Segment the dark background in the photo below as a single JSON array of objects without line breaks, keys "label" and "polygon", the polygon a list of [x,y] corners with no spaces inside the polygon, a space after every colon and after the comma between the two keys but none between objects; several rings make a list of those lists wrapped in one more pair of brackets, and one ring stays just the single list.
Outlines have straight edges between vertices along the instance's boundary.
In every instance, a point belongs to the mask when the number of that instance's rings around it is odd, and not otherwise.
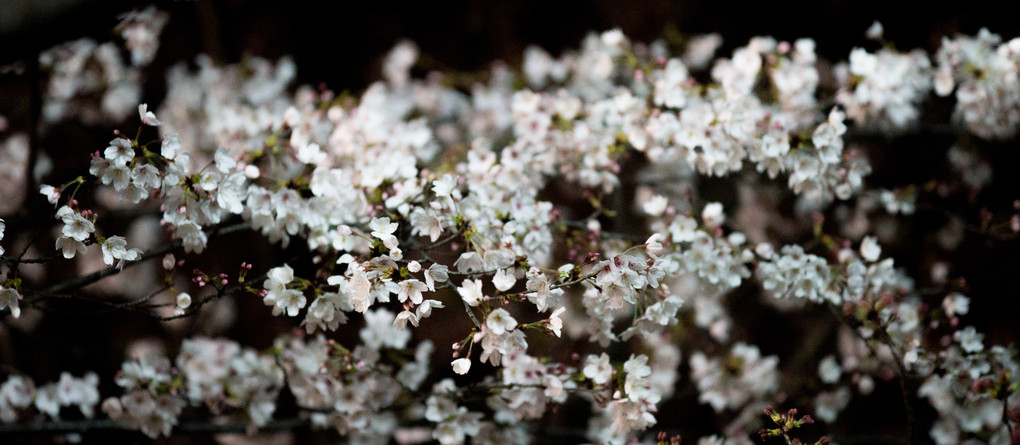
[{"label": "dark background", "polygon": [[[722,55],[756,35],[770,35],[780,39],[815,38],[820,55],[831,60],[845,59],[852,46],[863,44],[863,33],[876,18],[884,24],[887,38],[901,48],[936,49],[941,37],[959,32],[973,34],[983,26],[1008,38],[1020,34],[1020,20],[1002,9],[1003,2],[977,1],[944,6],[939,2],[905,2],[840,0],[776,2],[678,1],[627,1],[599,0],[554,2],[531,0],[515,1],[369,2],[228,0],[156,2],[157,7],[171,13],[156,62],[171,63],[204,52],[224,62],[236,61],[245,53],[274,58],[287,54],[295,56],[302,84],[325,82],[336,90],[361,88],[376,78],[378,59],[400,39],[409,38],[444,68],[466,70],[483,69],[496,58],[517,65],[527,44],[538,44],[555,54],[563,49],[576,47],[586,33],[618,27],[631,38],[645,42],[662,36],[665,29],[671,26],[683,33],[719,32],[725,38]],[[87,35],[98,37],[109,36],[118,14],[146,3],[117,0],[1,0],[0,13],[0,66],[60,43]]]}]

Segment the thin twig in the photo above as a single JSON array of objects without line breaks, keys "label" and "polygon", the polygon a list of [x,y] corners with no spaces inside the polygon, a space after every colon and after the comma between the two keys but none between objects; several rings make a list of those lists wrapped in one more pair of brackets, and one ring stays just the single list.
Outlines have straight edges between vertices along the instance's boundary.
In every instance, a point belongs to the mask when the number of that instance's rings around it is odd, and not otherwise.
[{"label": "thin twig", "polygon": [[[888,335],[883,328],[877,331],[883,337],[881,340],[890,350],[896,364],[898,379],[905,411],[908,443],[915,443],[914,430],[914,415],[913,408],[910,402],[910,395],[906,387],[906,371],[901,358]],[[872,353],[877,357],[878,353],[869,341],[839,313],[835,306],[828,304],[828,306],[832,312],[840,321],[848,326],[860,340],[862,340]]]},{"label": "thin twig", "polygon": [[[227,295],[245,287],[245,286],[239,283],[236,283],[229,286],[223,286],[217,287],[217,292],[207,296],[199,300],[191,306],[184,313],[165,317],[154,313],[150,314],[159,321],[170,321],[189,317],[198,313],[202,306],[215,300],[220,299]],[[251,281],[256,282],[263,281],[268,275],[264,274],[245,281]]]},{"label": "thin twig", "polygon": [[[55,285],[41,291],[26,290],[23,294],[27,295],[22,304],[26,306],[33,306],[44,298],[66,298],[102,304],[121,309],[125,308],[121,303],[117,303],[97,301],[66,294],[67,291],[71,291],[99,281],[105,278],[119,273],[125,268],[130,268],[147,260],[167,253],[182,246],[183,240],[176,240],[171,243],[146,252],[136,261],[126,262],[120,266],[110,266],[87,275],[75,278]],[[211,230],[207,233],[208,237],[227,234],[243,230],[249,227],[248,223],[244,222]],[[10,309],[5,309],[0,315],[8,314]]]},{"label": "thin twig", "polygon": [[[111,266],[88,275],[55,285],[47,289],[45,293],[49,294],[65,292],[65,291],[79,288],[98,281],[108,276],[114,275],[118,273],[123,269],[132,267],[154,257],[162,255],[182,246],[183,240],[176,240],[169,244],[156,248],[144,253],[137,261],[127,262],[121,267]],[[222,229],[214,229],[209,232],[209,236],[223,235],[246,229],[250,226],[245,222],[221,228]]]},{"label": "thin twig", "polygon": [[118,304],[119,307],[132,308],[140,305],[150,300],[164,291],[171,287],[168,285],[164,285],[143,297]]},{"label": "thin twig", "polygon": [[51,256],[38,258],[31,258],[7,257],[0,257],[0,263],[7,264],[37,264],[49,262],[59,258],[55,255]]},{"label": "thin twig", "polygon": [[1007,427],[1010,439],[1014,437],[1014,428],[1010,422],[1009,413],[1009,402],[1008,397],[1003,399],[1002,420]]},{"label": "thin twig", "polygon": [[467,301],[462,298],[456,297],[462,301],[466,312],[476,327],[481,328],[482,323],[478,319],[470,306]]},{"label": "thin twig", "polygon": [[914,434],[914,416],[913,407],[910,401],[910,394],[907,389],[906,383],[907,375],[907,371],[903,365],[903,361],[900,355],[897,351],[890,337],[883,326],[880,325],[879,335],[880,339],[890,350],[896,364],[899,384],[903,401],[906,417],[907,434],[909,443],[917,443]]},{"label": "thin twig", "polygon": [[424,252],[430,251],[434,249],[442,246],[448,244],[461,236],[467,231],[468,225],[462,224],[456,232],[429,245],[425,246],[420,246],[419,249]]}]

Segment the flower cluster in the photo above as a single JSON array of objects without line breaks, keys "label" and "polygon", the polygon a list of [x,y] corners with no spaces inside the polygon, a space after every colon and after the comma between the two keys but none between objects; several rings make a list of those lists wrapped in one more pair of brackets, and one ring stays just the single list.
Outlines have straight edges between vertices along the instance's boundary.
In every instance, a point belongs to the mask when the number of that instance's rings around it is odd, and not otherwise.
[{"label": "flower cluster", "polygon": [[167,14],[151,7],[143,11],[136,11],[123,15],[117,29],[125,41],[125,45],[131,54],[131,64],[126,63],[122,58],[120,45],[112,41],[100,43],[88,38],[62,44],[41,53],[38,60],[41,67],[48,71],[48,80],[45,91],[42,116],[45,122],[52,124],[64,119],[73,117],[88,123],[115,122],[125,119],[140,101],[142,91],[142,70],[153,60],[159,44],[158,37],[168,18]]},{"label": "flower cluster", "polygon": [[98,375],[90,372],[79,378],[64,371],[59,380],[37,388],[30,377],[17,375],[11,376],[0,386],[0,418],[5,422],[13,422],[26,417],[24,413],[32,409],[53,419],[60,419],[63,408],[75,406],[82,417],[91,418],[95,416],[95,407],[99,404]]},{"label": "flower cluster", "polygon": [[729,354],[723,357],[709,358],[700,351],[692,355],[690,363],[692,376],[696,380],[700,392],[699,401],[709,404],[717,412],[727,409],[737,409],[750,406],[757,410],[757,404],[748,404],[752,401],[759,403],[777,390],[779,376],[777,370],[778,358],[774,356],[762,356],[757,347],[738,342],[734,344]]},{"label": "flower cluster", "polygon": [[889,49],[883,49],[874,54],[858,47],[852,51],[849,57],[849,63],[836,69],[842,87],[837,94],[837,101],[846,108],[847,116],[862,126],[879,126],[883,129],[894,130],[901,130],[910,125],[916,124],[920,115],[919,105],[929,94],[932,82],[931,63],[924,51],[916,50],[906,54],[901,54]]},{"label": "flower cluster", "polygon": [[955,117],[960,120],[975,134],[986,139],[1003,139],[1015,136],[1020,120],[1020,81],[1017,76],[1020,71],[1020,39],[1014,39],[1002,44],[1001,37],[982,28],[976,37],[961,36],[951,39],[945,36],[936,57],[938,63],[934,77],[935,92],[941,96],[949,95],[955,90],[957,99]]}]

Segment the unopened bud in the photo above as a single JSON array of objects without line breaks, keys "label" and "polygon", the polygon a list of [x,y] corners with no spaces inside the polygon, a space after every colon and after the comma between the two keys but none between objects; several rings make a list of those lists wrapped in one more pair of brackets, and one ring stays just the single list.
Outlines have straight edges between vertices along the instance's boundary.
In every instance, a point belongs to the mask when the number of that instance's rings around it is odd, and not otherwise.
[{"label": "unopened bud", "polygon": [[166,270],[172,270],[175,266],[176,260],[173,254],[167,253],[163,258],[162,263],[162,267]]},{"label": "unopened bud", "polygon": [[247,178],[252,179],[256,179],[260,177],[260,170],[257,166],[253,165],[247,165],[244,169],[244,173]]},{"label": "unopened bud", "polygon": [[178,308],[185,309],[191,306],[192,301],[191,297],[188,293],[182,292],[177,296],[176,300],[176,304]]}]

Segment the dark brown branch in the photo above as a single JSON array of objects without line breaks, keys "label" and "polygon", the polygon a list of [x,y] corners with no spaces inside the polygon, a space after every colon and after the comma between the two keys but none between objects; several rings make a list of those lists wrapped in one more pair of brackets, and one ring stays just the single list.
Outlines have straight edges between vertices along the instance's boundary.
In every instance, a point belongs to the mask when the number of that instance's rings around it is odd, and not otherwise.
[{"label": "dark brown branch", "polygon": [[[216,293],[208,295],[194,303],[182,314],[164,317],[154,313],[150,314],[160,321],[170,321],[184,318],[195,315],[198,313],[202,306],[215,300],[220,299],[228,294],[244,288],[244,285],[235,283],[229,286],[219,286]],[[264,274],[246,281],[260,282],[264,280],[267,275]],[[159,306],[149,306],[154,308]]]},{"label": "dark brown branch", "polygon": [[[138,260],[124,263],[121,267],[111,266],[101,270],[57,284],[41,291],[34,291],[28,290],[23,293],[27,295],[22,304],[26,306],[33,306],[44,298],[65,298],[97,303],[120,309],[130,308],[134,306],[131,302],[125,303],[102,302],[66,294],[66,293],[99,281],[107,277],[120,273],[122,269],[132,267],[149,259],[160,256],[183,246],[183,240],[176,240],[171,243],[151,250],[142,254]],[[246,221],[229,226],[214,228],[207,233],[209,237],[227,234],[247,229],[249,227]],[[139,301],[145,302],[155,295],[150,295]],[[1,314],[5,314],[10,311],[5,309]]]},{"label": "dark brown branch", "polygon": [[[907,373],[900,355],[896,350],[892,341],[884,327],[880,325],[879,329],[876,333],[881,337],[880,341],[889,348],[894,360],[896,363],[897,374],[906,417],[907,439],[907,443],[916,443],[916,439],[914,429],[914,414],[913,407],[910,400],[911,398],[906,386]],[[844,324],[851,328],[851,331],[871,350],[872,354],[878,357],[878,353],[870,341],[862,335],[860,331],[850,323],[839,311],[834,305],[827,304],[834,315]]]},{"label": "dark brown branch", "polygon": [[466,232],[468,228],[468,224],[462,224],[456,232],[429,245],[425,246],[420,246],[417,248],[424,252],[427,252],[447,244],[455,240],[461,236]]},{"label": "dark brown branch", "polygon": [[[106,277],[119,273],[122,269],[134,266],[154,257],[163,255],[182,246],[183,240],[175,240],[174,242],[146,252],[137,261],[131,262],[127,262],[121,267],[111,266],[88,275],[55,285],[47,289],[44,293],[49,294],[55,294],[79,288],[98,281]],[[247,223],[239,223],[229,226],[215,229],[209,232],[209,236],[224,235],[249,228]]]}]

